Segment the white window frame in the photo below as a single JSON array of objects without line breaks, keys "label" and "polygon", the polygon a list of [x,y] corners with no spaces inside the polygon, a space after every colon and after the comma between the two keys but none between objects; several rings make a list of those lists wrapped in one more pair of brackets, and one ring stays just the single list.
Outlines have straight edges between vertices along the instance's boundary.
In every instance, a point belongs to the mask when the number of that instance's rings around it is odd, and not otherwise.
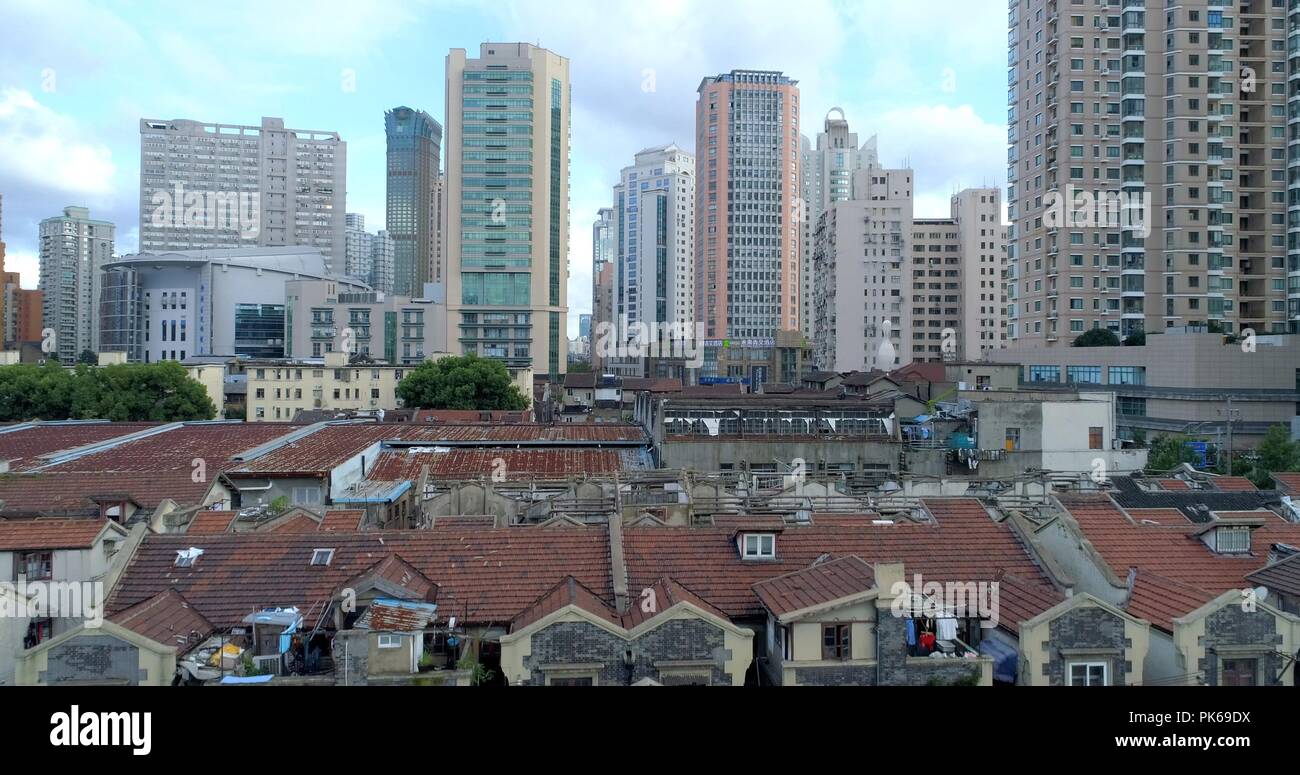
[{"label": "white window frame", "polygon": [[378,633],[378,647],[381,649],[389,649],[400,648],[402,645],[402,637],[400,633]]},{"label": "white window frame", "polygon": [[[1237,527],[1220,527],[1216,529],[1215,543],[1217,552],[1221,554],[1244,554],[1249,552],[1251,548],[1251,532],[1249,528]],[[1234,540],[1240,542],[1236,545],[1232,544]]]},{"label": "white window frame", "polygon": [[[1071,662],[1067,664],[1067,686],[1091,686],[1091,668],[1098,667],[1102,668],[1101,686],[1110,686],[1109,677],[1110,666],[1105,662]],[[1080,684],[1075,684],[1075,677],[1074,673],[1076,668],[1083,668],[1084,672],[1084,683]]]},{"label": "white window frame", "polygon": [[[742,555],[744,559],[755,560],[775,559],[775,534],[769,533],[744,533],[742,537]],[[754,546],[752,550],[750,544],[752,539]]]},{"label": "white window frame", "polygon": [[294,487],[292,490],[292,504],[296,506],[312,506],[323,505],[322,489],[319,487]]},{"label": "white window frame", "polygon": [[[317,548],[313,550],[310,565],[315,566],[327,567],[331,564],[335,551],[334,549]],[[321,561],[317,560],[323,552],[324,556]]]}]

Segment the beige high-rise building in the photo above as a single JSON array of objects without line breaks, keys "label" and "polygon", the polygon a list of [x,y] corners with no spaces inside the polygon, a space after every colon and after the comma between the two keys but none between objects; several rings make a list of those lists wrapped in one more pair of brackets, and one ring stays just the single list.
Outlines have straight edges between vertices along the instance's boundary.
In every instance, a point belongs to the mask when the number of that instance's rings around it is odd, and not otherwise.
[{"label": "beige high-rise building", "polygon": [[878,164],[877,143],[875,136],[859,147],[857,134],[849,131],[849,125],[842,108],[832,108],[825,118],[823,131],[817,135],[815,143],[806,137],[801,138],[801,186],[804,214],[801,226],[800,284],[801,289],[800,308],[801,332],[810,337],[814,334],[813,287],[813,234],[820,215],[833,203],[853,198],[852,184],[854,172],[865,167]]},{"label": "beige high-rise building", "polygon": [[263,118],[259,126],[231,125],[184,120],[141,119],[139,127],[141,147],[140,198],[140,251],[151,253],[213,248],[306,247],[319,249],[331,271],[343,271],[345,243],[346,144],[336,132],[287,129],[282,118]]},{"label": "beige high-rise building", "polygon": [[469,59],[464,49],[452,49],[446,60],[446,82],[444,263],[449,313],[448,350],[500,359],[510,368],[531,367],[554,378],[565,372],[567,361],[570,119],[571,101],[568,59],[527,43],[483,43],[478,58]]},{"label": "beige high-rise building", "polygon": [[814,364],[820,370],[843,371],[880,369],[887,371],[912,362],[913,354],[910,256],[913,233],[913,175],[910,169],[887,170],[872,165],[853,174],[854,199],[832,203],[819,218],[814,233]]},{"label": "beige high-rise building", "polygon": [[1006,269],[1006,231],[1001,222],[1001,192],[995,188],[966,189],[951,198],[951,217],[940,219],[914,219],[910,276],[911,329],[906,336],[910,336],[913,361],[979,360],[989,351],[1006,347],[1006,296],[1004,276]]},{"label": "beige high-rise building", "polygon": [[1283,332],[1297,327],[1300,290],[1295,252],[1288,258],[1287,195],[1287,86],[1288,12],[1278,3],[1250,0],[1229,6],[1204,0],[1147,8],[1141,3],[1064,3],[1057,0],[1022,0],[1009,5],[1009,141],[1007,198],[1009,207],[1008,338],[1029,344],[1066,345],[1087,330],[1100,327],[1124,336],[1185,326],[1219,326],[1225,331]]},{"label": "beige high-rise building", "polygon": [[777,333],[800,329],[800,285],[799,258],[801,238],[798,202],[801,184],[800,104],[797,81],[774,71],[735,70],[702,80],[698,90],[696,122],[696,315],[707,336],[702,373],[709,377],[766,381],[767,369],[759,364],[770,362]]}]

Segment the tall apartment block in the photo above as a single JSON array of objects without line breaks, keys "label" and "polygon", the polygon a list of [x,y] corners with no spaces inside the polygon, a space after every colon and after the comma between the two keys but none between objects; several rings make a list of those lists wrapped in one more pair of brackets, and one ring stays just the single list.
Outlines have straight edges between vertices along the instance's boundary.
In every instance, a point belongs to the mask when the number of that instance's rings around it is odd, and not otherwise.
[{"label": "tall apartment block", "polygon": [[372,255],[373,235],[365,231],[365,222],[364,215],[356,213],[347,213],[345,220],[345,259],[343,271],[344,276],[369,283],[373,268]]},{"label": "tall apartment block", "polygon": [[621,170],[620,182],[613,190],[614,201],[616,282],[615,318],[621,325],[673,323],[692,324],[695,318],[694,291],[695,157],[673,144],[643,150],[636,154],[634,164]]},{"label": "tall apartment block", "polygon": [[909,332],[913,361],[927,362],[981,360],[988,352],[1006,347],[1006,230],[1001,221],[1001,191],[995,188],[965,189],[952,198],[949,219],[916,218],[913,222],[911,267],[907,281],[910,285],[911,325]]},{"label": "tall apartment block", "polygon": [[729,73],[703,79],[698,89],[696,121],[696,314],[707,335],[702,373],[712,379],[746,379],[759,384],[767,379],[766,367],[759,364],[772,362],[777,333],[799,331],[800,272],[798,267],[801,239],[797,202],[801,188],[800,106],[797,82],[775,71],[734,70]]},{"label": "tall apartment block", "polygon": [[387,145],[387,206],[386,227],[395,244],[393,292],[403,295],[419,295],[438,269],[439,240],[440,160],[443,127],[425,112],[406,107],[397,107],[385,113]]},{"label": "tall apartment block", "polygon": [[592,227],[593,274],[592,291],[592,365],[595,370],[601,369],[595,347],[597,337],[614,322],[614,306],[616,269],[615,265],[616,247],[615,234],[616,230],[614,208],[600,208]]},{"label": "tall apartment block", "polygon": [[814,364],[820,370],[843,371],[880,369],[886,371],[913,361],[913,305],[909,303],[911,242],[913,237],[913,175],[910,169],[884,169],[872,165],[853,174],[854,199],[832,203],[820,216],[814,232]]},{"label": "tall apartment block", "polygon": [[[1232,4],[1196,1],[1149,8],[1137,1],[1062,3],[1057,0],[1023,0],[1009,4],[1009,138],[1007,199],[1009,208],[1008,336],[1030,344],[1067,344],[1089,329],[1104,328],[1123,336],[1187,326],[1276,333],[1297,328],[1297,243],[1288,231],[1287,21],[1294,13],[1277,2],[1250,0]],[[1052,205],[1063,197],[1067,219],[1052,215]]]},{"label": "tall apartment block", "polygon": [[40,289],[43,295],[42,319],[44,328],[54,332],[54,346],[50,352],[66,365],[72,365],[83,351],[99,352],[99,306],[102,266],[113,259],[115,227],[111,222],[90,219],[89,209],[81,207],[66,207],[61,216],[41,220],[39,228]]},{"label": "tall apartment block", "polygon": [[824,131],[817,135],[815,144],[806,137],[801,137],[801,195],[804,205],[801,240],[800,279],[800,330],[810,338],[813,334],[813,232],[820,216],[832,203],[853,198],[852,183],[854,172],[865,167],[879,164],[875,136],[859,147],[857,134],[849,131],[849,125],[841,108],[834,108],[825,116]]},{"label": "tall apartment block", "polygon": [[555,379],[566,370],[569,200],[570,110],[569,60],[557,54],[525,43],[483,43],[478,58],[470,59],[464,49],[453,49],[446,59],[446,273],[450,339],[460,340],[448,349],[504,360],[509,368],[530,367]]},{"label": "tall apartment block", "polygon": [[[0,348],[7,340],[6,333],[9,317],[6,313],[6,295],[5,290],[9,283],[5,267],[5,244],[3,240],[3,194],[0,194]],[[17,282],[16,276],[13,282]]]},{"label": "tall apartment block", "polygon": [[153,253],[196,249],[301,246],[319,249],[331,267],[341,270],[345,247],[346,144],[336,132],[286,129],[282,118],[263,118],[260,126],[225,125],[187,120],[141,119],[140,251]]},{"label": "tall apartment block", "polygon": [[21,288],[21,278],[19,272],[8,272],[5,268],[5,244],[3,240],[3,195],[0,195],[0,349],[19,349],[22,344],[37,344],[41,341],[43,293],[39,290],[29,290]]}]

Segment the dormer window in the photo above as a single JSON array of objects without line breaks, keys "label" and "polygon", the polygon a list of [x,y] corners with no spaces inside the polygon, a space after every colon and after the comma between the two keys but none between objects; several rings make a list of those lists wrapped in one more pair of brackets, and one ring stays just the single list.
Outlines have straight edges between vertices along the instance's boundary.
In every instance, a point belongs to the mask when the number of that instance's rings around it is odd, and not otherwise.
[{"label": "dormer window", "polygon": [[310,564],[313,566],[329,566],[332,561],[334,553],[334,549],[315,549],[312,556]]},{"label": "dormer window", "polygon": [[748,560],[756,560],[775,559],[775,534],[769,533],[746,533],[741,536],[742,558]]},{"label": "dormer window", "polygon": [[1249,527],[1218,527],[1215,532],[1215,550],[1221,554],[1242,554],[1249,553],[1251,549],[1251,531]]}]

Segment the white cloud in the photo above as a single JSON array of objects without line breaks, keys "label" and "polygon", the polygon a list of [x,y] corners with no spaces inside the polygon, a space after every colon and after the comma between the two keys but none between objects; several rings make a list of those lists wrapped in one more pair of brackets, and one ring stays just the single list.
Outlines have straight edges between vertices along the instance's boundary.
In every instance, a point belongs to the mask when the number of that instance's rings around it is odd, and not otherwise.
[{"label": "white cloud", "polygon": [[6,272],[20,272],[21,287],[28,289],[36,289],[39,283],[39,258],[37,254],[25,251],[13,251],[6,249],[6,254],[4,260],[4,268]]},{"label": "white cloud", "polygon": [[101,144],[85,140],[76,122],[42,104],[28,91],[6,88],[0,95],[0,178],[30,187],[83,196],[109,197],[113,192],[112,179],[116,170],[109,148]]}]

